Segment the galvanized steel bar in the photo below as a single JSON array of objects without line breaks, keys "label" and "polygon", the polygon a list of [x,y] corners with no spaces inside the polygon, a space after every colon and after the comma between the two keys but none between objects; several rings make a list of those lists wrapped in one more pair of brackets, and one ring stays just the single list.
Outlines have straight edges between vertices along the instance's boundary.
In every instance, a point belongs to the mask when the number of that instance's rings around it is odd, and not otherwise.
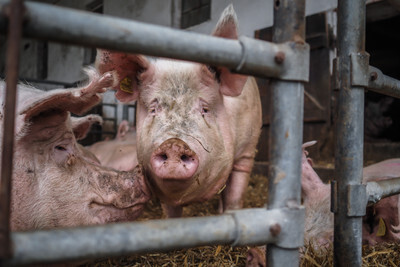
[{"label": "galvanized steel bar", "polygon": [[[268,209],[277,209],[285,207],[296,207],[300,205],[301,182],[301,149],[303,125],[304,85],[299,82],[289,82],[274,80],[271,84],[272,89],[271,110],[271,131],[269,143],[270,156],[269,175],[269,194]],[[273,41],[277,43],[292,41],[303,43],[305,39],[305,1],[277,0],[274,3],[274,16]],[[275,244],[267,245],[267,266],[299,266],[299,259],[298,248],[290,249]],[[304,61],[295,67],[309,69],[309,57]],[[275,58],[281,63],[287,60],[284,54],[281,54]],[[303,235],[304,221],[298,227],[298,234]]]},{"label": "galvanized steel bar", "polygon": [[334,260],[335,266],[361,266],[362,218],[360,214],[350,216],[348,208],[353,206],[349,199],[357,199],[357,196],[351,196],[351,192],[359,192],[356,190],[350,190],[350,184],[354,189],[354,185],[361,185],[362,177],[363,155],[363,132],[364,110],[364,88],[360,86],[351,86],[351,55],[354,53],[365,53],[365,0],[338,0],[338,38],[337,42],[338,66],[339,97],[338,102],[338,112],[336,128],[335,169],[335,175],[337,190],[337,195],[334,196],[337,209],[335,213],[334,226]]},{"label": "galvanized steel bar", "polygon": [[11,183],[13,159],[14,127],[17,85],[19,65],[19,51],[21,38],[23,14],[23,5],[22,0],[13,0],[11,4],[7,9],[3,9],[2,13],[9,17],[8,40],[7,48],[6,71],[7,71],[4,113],[2,115],[4,120],[3,131],[1,167],[0,200],[0,258],[6,258],[11,256],[12,252],[12,247],[10,241],[10,224],[9,226],[10,216],[11,192],[12,187]]},{"label": "galvanized steel bar", "polygon": [[[13,258],[3,262],[6,266],[30,263],[49,263],[59,261],[68,261],[99,257],[104,257],[178,249],[197,246],[217,244],[246,245],[258,245],[268,242],[274,242],[283,246],[298,247],[303,243],[302,236],[292,235],[294,231],[299,233],[299,221],[305,219],[301,216],[305,212],[301,209],[296,210],[284,209],[270,211],[261,208],[239,210],[218,216],[185,218],[164,220],[154,220],[143,222],[123,223],[82,228],[16,233],[12,233],[12,239],[15,250]],[[275,230],[279,228],[281,233]]]},{"label": "galvanized steel bar", "polygon": [[[215,65],[224,66],[231,70],[241,73],[292,80],[308,81],[308,69],[298,67],[297,62],[304,62],[303,58],[307,55],[307,48],[289,43],[285,44],[275,44],[241,36],[240,41],[214,37],[196,33],[122,19],[45,4],[32,2],[26,2],[27,12],[26,16],[27,22],[24,26],[23,31],[24,36],[71,44],[104,48],[128,52],[193,61]],[[276,62],[275,56],[284,52],[290,64],[280,64]],[[0,32],[5,30],[6,19],[0,17]],[[0,1],[1,6],[6,5],[7,1]]]},{"label": "galvanized steel bar", "polygon": [[375,92],[390,96],[397,98],[400,98],[400,80],[398,80],[383,74],[380,70],[374,67],[370,66],[369,67],[369,76],[368,89]]},{"label": "galvanized steel bar", "polygon": [[392,196],[400,193],[400,177],[396,177],[398,178],[392,178],[385,180],[370,182],[367,183],[366,188],[368,199],[368,204],[371,205],[375,203],[376,203],[383,198]]}]

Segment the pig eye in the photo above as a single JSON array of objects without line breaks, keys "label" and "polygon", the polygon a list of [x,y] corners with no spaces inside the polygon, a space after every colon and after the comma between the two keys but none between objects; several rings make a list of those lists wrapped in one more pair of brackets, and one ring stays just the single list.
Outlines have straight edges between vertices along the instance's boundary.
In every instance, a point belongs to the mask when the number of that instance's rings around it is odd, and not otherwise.
[{"label": "pig eye", "polygon": [[203,107],[202,110],[202,115],[207,114],[209,110],[207,109],[209,108]]},{"label": "pig eye", "polygon": [[57,150],[62,151],[66,151],[67,150],[66,147],[65,147],[61,145],[58,145],[54,148]]},{"label": "pig eye", "polygon": [[153,100],[150,105],[149,108],[149,112],[150,114],[155,115],[158,110],[158,102],[157,100]]}]

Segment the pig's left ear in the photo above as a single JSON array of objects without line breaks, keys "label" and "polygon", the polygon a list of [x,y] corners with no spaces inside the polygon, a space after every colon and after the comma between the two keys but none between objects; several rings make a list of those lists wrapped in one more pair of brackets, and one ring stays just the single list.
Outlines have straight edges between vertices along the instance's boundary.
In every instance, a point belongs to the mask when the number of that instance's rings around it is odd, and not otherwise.
[{"label": "pig's left ear", "polygon": [[87,135],[90,130],[92,125],[95,124],[102,124],[103,121],[102,118],[98,115],[91,114],[83,117],[71,117],[71,125],[76,139],[79,140],[84,139]]},{"label": "pig's left ear", "polygon": [[[236,14],[231,3],[225,10],[224,10],[212,34],[213,36],[231,39],[238,39],[238,22]],[[246,82],[248,77],[243,75],[235,74],[231,73],[227,68],[223,67],[218,67],[217,71],[219,75],[219,79],[221,86],[221,93],[228,96],[236,96],[240,95]]]},{"label": "pig's left ear", "polygon": [[142,55],[131,54],[109,50],[97,49],[97,52],[95,64],[96,69],[101,73],[112,71],[115,76],[116,81],[113,87],[116,92],[115,94],[116,98],[122,102],[127,102],[137,100],[139,93],[138,89],[140,84],[144,84],[152,78],[154,71],[152,64],[148,61],[146,57]]},{"label": "pig's left ear", "polygon": [[86,72],[89,76],[90,81],[88,85],[79,88],[67,89],[57,89],[46,92],[38,93],[26,102],[28,103],[25,108],[19,111],[19,114],[25,116],[24,120],[27,121],[33,117],[41,113],[52,109],[66,111],[79,115],[83,114],[101,101],[103,93],[107,90],[106,88],[111,87],[114,82],[114,76],[110,73],[106,73],[100,76],[94,69],[86,70]]}]

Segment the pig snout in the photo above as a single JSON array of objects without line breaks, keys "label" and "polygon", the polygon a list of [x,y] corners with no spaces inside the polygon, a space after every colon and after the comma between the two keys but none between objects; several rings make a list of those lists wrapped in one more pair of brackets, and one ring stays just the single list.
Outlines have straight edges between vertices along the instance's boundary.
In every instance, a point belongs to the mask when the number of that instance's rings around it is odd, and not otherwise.
[{"label": "pig snout", "polygon": [[140,165],[139,165],[129,172],[119,172],[117,177],[112,178],[110,174],[103,174],[100,180],[100,189],[102,193],[91,202],[91,207],[95,215],[98,219],[98,223],[102,223],[122,221],[129,221],[134,220],[141,215],[145,204],[151,199],[151,192],[147,185]]},{"label": "pig snout", "polygon": [[150,160],[151,167],[155,175],[161,179],[174,179],[185,180],[191,178],[197,170],[199,165],[199,161],[198,157],[194,151],[190,149],[188,145],[183,141],[174,137],[163,142],[153,153]]}]

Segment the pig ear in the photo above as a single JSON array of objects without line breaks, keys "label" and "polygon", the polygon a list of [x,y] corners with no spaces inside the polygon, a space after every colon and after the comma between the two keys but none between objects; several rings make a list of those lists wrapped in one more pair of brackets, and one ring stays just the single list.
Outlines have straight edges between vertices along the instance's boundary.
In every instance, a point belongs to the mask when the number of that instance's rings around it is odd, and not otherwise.
[{"label": "pig ear", "polygon": [[106,92],[106,88],[112,86],[114,81],[112,73],[106,73],[100,76],[94,69],[87,69],[86,71],[89,76],[89,85],[78,88],[70,89],[64,89],[50,90],[52,91],[38,93],[26,101],[27,103],[19,113],[21,115],[25,115],[25,121],[29,120],[33,117],[43,112],[54,109],[56,110],[69,111],[72,113],[80,115],[84,113],[100,102],[102,98],[102,93]]},{"label": "pig ear", "polygon": [[95,124],[102,124],[103,121],[101,117],[97,115],[92,114],[82,117],[71,117],[71,121],[72,129],[77,140],[80,140],[85,138],[90,130],[92,125]]},{"label": "pig ear", "polygon": [[[212,34],[213,36],[231,39],[238,39],[238,23],[237,16],[231,3],[223,12]],[[219,79],[221,86],[221,93],[228,96],[236,96],[240,95],[246,82],[248,77],[243,75],[235,74],[231,73],[226,67],[221,67],[216,69],[219,75]]]},{"label": "pig ear", "polygon": [[124,120],[120,123],[117,134],[117,138],[121,138],[124,137],[129,130],[129,122],[126,120]]},{"label": "pig ear", "polygon": [[97,49],[97,53],[95,65],[97,69],[101,74],[112,70],[116,77],[116,83],[112,88],[117,91],[115,97],[122,102],[129,102],[137,99],[139,94],[138,87],[139,83],[142,83],[148,80],[154,72],[152,66],[145,56],[124,53],[106,50]]}]

